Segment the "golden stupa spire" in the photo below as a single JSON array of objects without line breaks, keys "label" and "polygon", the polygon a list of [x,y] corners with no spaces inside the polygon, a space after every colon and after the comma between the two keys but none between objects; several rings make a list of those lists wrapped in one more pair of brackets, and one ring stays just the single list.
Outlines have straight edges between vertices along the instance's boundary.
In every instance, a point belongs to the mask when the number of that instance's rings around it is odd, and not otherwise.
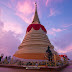
[{"label": "golden stupa spire", "polygon": [[33,24],[40,24],[40,23],[37,11],[37,4],[35,2],[35,12],[34,17],[32,23]]}]

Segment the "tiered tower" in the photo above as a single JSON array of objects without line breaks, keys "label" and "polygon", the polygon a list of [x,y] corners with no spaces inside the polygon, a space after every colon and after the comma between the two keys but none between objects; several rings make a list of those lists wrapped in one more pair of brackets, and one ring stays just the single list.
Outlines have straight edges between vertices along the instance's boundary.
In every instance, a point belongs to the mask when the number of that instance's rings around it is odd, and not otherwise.
[{"label": "tiered tower", "polygon": [[54,51],[54,47],[50,42],[47,35],[46,34],[47,32],[44,26],[40,24],[40,22],[37,11],[37,5],[36,5],[34,17],[32,23],[27,27],[26,34],[24,39],[18,48],[18,51],[12,56],[18,57],[16,58],[29,59],[42,60],[46,60],[45,54],[46,54],[47,47],[49,46],[51,51],[52,51],[52,53],[57,55],[57,52]]}]

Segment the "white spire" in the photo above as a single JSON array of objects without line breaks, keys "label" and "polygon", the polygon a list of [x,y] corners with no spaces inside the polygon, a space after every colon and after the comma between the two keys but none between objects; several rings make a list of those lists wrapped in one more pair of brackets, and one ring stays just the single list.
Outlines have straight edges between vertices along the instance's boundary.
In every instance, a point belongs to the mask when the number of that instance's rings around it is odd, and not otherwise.
[{"label": "white spire", "polygon": [[33,24],[40,24],[40,23],[37,11],[37,4],[35,2],[35,12],[34,17],[32,23]]}]

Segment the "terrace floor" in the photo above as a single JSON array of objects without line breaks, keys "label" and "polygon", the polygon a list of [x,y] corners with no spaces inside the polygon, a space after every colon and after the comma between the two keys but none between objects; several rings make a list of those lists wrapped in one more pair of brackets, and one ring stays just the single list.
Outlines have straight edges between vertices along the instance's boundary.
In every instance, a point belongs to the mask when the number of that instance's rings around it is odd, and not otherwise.
[{"label": "terrace floor", "polygon": [[0,72],[72,72],[72,62],[71,60],[68,67],[67,65],[67,67],[62,69],[62,70],[49,69],[43,70],[30,70],[22,69],[18,68],[20,69],[16,68],[10,68],[0,67]]}]

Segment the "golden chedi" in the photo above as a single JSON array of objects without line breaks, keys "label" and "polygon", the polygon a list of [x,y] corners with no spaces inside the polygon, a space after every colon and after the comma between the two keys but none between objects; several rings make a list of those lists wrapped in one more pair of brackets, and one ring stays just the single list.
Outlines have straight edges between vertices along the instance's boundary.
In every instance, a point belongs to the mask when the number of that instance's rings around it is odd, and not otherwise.
[{"label": "golden chedi", "polygon": [[58,56],[57,52],[54,51],[54,47],[53,46],[50,42],[47,35],[46,34],[47,32],[44,26],[40,24],[40,23],[37,11],[37,5],[36,5],[34,18],[33,19],[32,23],[27,27],[26,34],[24,39],[18,48],[18,52],[17,50],[16,53],[12,56],[23,59],[29,59],[40,60],[44,60],[48,59],[45,57],[46,51],[49,45],[51,52],[52,50],[52,53],[57,55]]}]

